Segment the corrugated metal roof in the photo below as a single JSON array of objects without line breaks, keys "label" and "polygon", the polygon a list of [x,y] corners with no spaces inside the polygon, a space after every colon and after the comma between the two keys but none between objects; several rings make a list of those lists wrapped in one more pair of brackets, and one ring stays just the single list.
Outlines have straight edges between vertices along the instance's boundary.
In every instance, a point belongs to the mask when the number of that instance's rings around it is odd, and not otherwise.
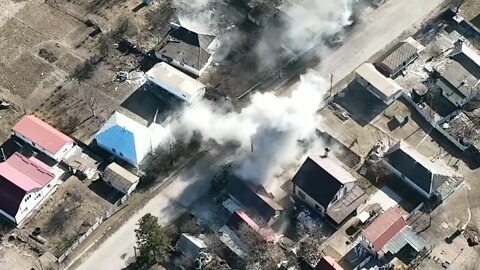
[{"label": "corrugated metal roof", "polygon": [[118,112],[115,112],[107,122],[97,133],[95,137],[98,145],[106,150],[119,156],[133,165],[137,166],[149,152],[153,151],[165,138],[166,132],[160,125],[153,123],[149,128],[137,122]]},{"label": "corrugated metal roof", "polygon": [[0,208],[5,212],[14,217],[26,193],[32,190],[41,188],[49,183],[55,176],[46,170],[36,162],[30,160],[18,153],[16,153],[0,164]]},{"label": "corrugated metal roof", "polygon": [[365,63],[356,69],[356,74],[360,76],[376,89],[379,91],[387,98],[401,90],[403,88],[394,81],[390,78],[386,77],[382,74],[370,63]]},{"label": "corrugated metal roof", "polygon": [[340,224],[361,205],[366,201],[368,197],[365,193],[363,189],[356,184],[353,189],[348,192],[339,200],[326,211],[327,215],[331,218],[338,224]]},{"label": "corrugated metal roof", "polygon": [[405,246],[408,244],[418,252],[424,249],[426,244],[424,240],[419,236],[410,228],[406,226],[385,245],[382,249],[385,255],[387,253],[395,254],[401,250]]},{"label": "corrugated metal roof", "polygon": [[114,162],[110,164],[109,164],[105,170],[102,175],[103,178],[111,182],[114,182],[119,185],[123,187],[127,190],[133,185],[137,183],[139,181],[139,177],[122,167],[118,164]]},{"label": "corrugated metal roof", "polygon": [[362,233],[365,238],[373,244],[373,248],[377,251],[381,250],[390,240],[406,226],[406,223],[402,216],[394,208],[390,208],[374,220]]},{"label": "corrugated metal roof", "polygon": [[[160,62],[153,67],[146,73],[147,79],[168,91],[175,90],[177,93],[170,92],[175,95],[176,95],[177,97],[190,103],[205,89],[205,85],[196,80],[179,70],[175,68],[164,62]],[[178,93],[180,93],[181,96],[178,96]]]},{"label": "corrugated metal roof", "polygon": [[384,59],[381,62],[382,65],[388,69],[390,73],[392,73],[396,70],[412,57],[414,55],[417,53],[417,48],[407,42],[401,42],[397,49],[396,49]]},{"label": "corrugated metal roof", "polygon": [[175,246],[175,247],[178,251],[183,253],[194,258],[196,258],[201,250],[206,249],[207,247],[203,241],[203,240],[186,233],[182,233],[180,237]]},{"label": "corrugated metal roof", "polygon": [[56,154],[64,145],[73,141],[74,140],[57,130],[53,127],[40,119],[33,115],[28,115],[23,117],[16,123],[12,129],[15,132],[21,135],[52,154]]}]

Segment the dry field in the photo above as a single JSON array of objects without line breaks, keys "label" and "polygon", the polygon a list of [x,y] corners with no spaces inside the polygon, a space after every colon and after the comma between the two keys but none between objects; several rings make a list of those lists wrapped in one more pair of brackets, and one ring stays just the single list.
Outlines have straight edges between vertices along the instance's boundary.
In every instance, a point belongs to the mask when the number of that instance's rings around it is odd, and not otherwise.
[{"label": "dry field", "polygon": [[56,256],[60,256],[66,248],[70,246],[74,240],[84,233],[96,222],[96,219],[104,215],[107,210],[111,208],[111,204],[93,192],[83,183],[75,177],[71,177],[66,180],[48,200],[38,209],[36,213],[21,229],[22,234],[27,235],[37,228],[41,230],[40,235],[45,238],[47,242],[44,248]]}]

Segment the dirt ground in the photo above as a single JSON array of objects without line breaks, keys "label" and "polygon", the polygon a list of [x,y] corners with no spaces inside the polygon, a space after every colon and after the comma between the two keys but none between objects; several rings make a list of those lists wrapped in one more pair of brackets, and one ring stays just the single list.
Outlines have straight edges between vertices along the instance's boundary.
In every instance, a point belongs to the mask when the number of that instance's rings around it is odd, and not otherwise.
[{"label": "dirt ground", "polygon": [[59,186],[56,192],[38,209],[36,214],[32,216],[19,232],[20,234],[27,235],[37,228],[41,230],[40,235],[46,239],[45,251],[49,251],[57,257],[62,254],[65,249],[69,247],[74,240],[96,222],[96,219],[103,215],[112,205],[107,201],[96,194],[77,178],[72,176]]},{"label": "dirt ground", "polygon": [[[116,29],[121,23],[119,18],[128,18],[128,27],[125,34],[144,44],[158,39],[148,31],[140,31],[151,20],[153,10],[161,10],[165,13],[154,13],[167,20],[171,17],[171,10],[163,11],[163,5],[169,1],[156,1],[155,5],[133,11],[138,5],[138,1],[94,0],[78,0],[74,1],[58,0],[53,1],[33,0],[24,1],[8,0],[0,0],[0,25],[0,96],[13,104],[14,109],[0,112],[0,140],[6,140],[10,133],[9,128],[21,114],[34,112],[40,117],[56,127],[87,143],[95,132],[111,114],[139,86],[135,84],[113,82],[117,71],[122,70],[131,71],[140,65],[138,58],[114,49],[115,39],[108,39],[108,31]],[[72,74],[78,71],[78,67],[95,55],[99,54],[106,46],[108,54],[93,66],[93,74],[80,82],[71,78]],[[95,29],[89,26],[89,21],[94,22],[104,33],[93,35]],[[160,35],[161,31],[155,29],[155,33]]]},{"label": "dirt ground", "polygon": [[466,20],[470,20],[474,18],[480,14],[480,2],[477,0],[466,0],[460,10],[460,13]]}]

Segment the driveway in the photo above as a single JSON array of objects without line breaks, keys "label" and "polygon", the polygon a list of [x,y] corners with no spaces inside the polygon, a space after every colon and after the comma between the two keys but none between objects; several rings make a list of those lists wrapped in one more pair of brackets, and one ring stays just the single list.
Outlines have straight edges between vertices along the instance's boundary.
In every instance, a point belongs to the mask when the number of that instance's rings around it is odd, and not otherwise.
[{"label": "driveway", "polygon": [[126,266],[126,261],[135,254],[133,248],[136,242],[134,231],[137,225],[138,220],[144,215],[148,213],[158,216],[161,224],[165,224],[172,220],[177,216],[186,211],[189,205],[207,193],[210,187],[210,180],[225,163],[225,161],[234,153],[224,149],[220,150],[213,149],[202,157],[192,165],[183,171],[167,186],[155,197],[144,206],[141,210],[137,212],[124,224],[94,251],[88,257],[77,269],[82,270],[100,269],[105,270],[119,270]]}]

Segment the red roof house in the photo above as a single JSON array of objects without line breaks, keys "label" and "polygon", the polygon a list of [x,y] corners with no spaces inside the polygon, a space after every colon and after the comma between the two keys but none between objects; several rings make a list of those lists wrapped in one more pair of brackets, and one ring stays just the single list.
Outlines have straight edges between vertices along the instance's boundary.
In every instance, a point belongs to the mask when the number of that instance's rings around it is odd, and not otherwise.
[{"label": "red roof house", "polygon": [[50,125],[33,115],[28,115],[21,118],[14,126],[12,130],[15,135],[36,148],[55,159],[59,161],[65,152],[73,146],[73,139],[62,133]]},{"label": "red roof house", "polygon": [[317,264],[314,270],[345,270],[331,257],[329,256],[325,256],[321,258],[321,259]]},{"label": "red roof house", "polygon": [[9,219],[18,224],[26,217],[41,200],[45,194],[44,189],[56,176],[45,169],[46,165],[37,160],[32,160],[25,157],[17,152],[4,162],[0,163],[0,213],[4,214]]},{"label": "red roof house", "polygon": [[377,253],[378,252],[407,225],[405,221],[401,215],[393,208],[389,208],[387,211],[382,214],[369,225],[362,233],[363,240],[368,243],[368,247]]}]

